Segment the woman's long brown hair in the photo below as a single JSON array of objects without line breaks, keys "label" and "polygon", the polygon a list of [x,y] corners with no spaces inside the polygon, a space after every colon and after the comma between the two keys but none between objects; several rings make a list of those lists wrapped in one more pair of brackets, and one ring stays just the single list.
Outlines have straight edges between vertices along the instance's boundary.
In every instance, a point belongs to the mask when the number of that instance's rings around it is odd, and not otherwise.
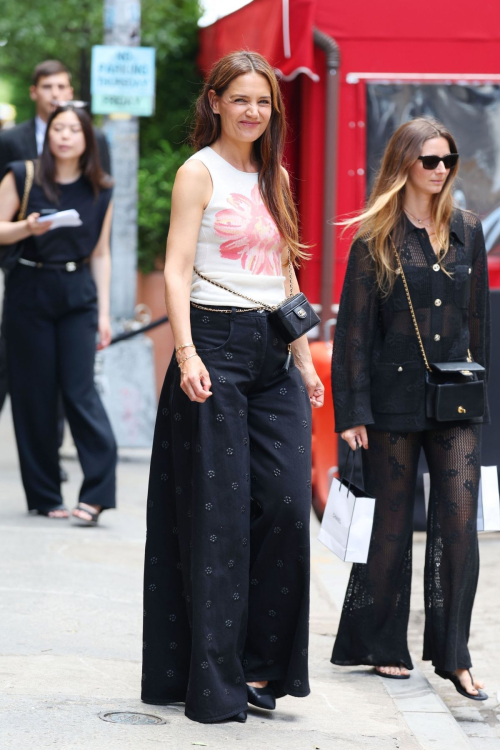
[{"label": "woman's long brown hair", "polygon": [[[395,258],[391,237],[399,247],[404,237],[403,209],[406,183],[411,169],[421,154],[423,144],[428,140],[442,136],[448,141],[450,153],[457,153],[456,143],[450,132],[438,121],[429,117],[419,117],[400,126],[392,136],[386,148],[378,174],[365,209],[359,215],[338,223],[346,228],[354,226],[358,227],[354,239],[363,238],[375,263],[377,284],[384,297],[391,291],[395,280]],[[438,256],[440,261],[446,256],[449,248],[449,233],[450,221],[454,205],[451,190],[458,171],[458,164],[451,168],[441,192],[431,197],[431,214],[440,248]]]},{"label": "woman's long brown hair", "polygon": [[284,106],[277,78],[271,66],[262,55],[251,51],[238,51],[221,58],[212,68],[196,103],[196,116],[191,141],[192,145],[199,150],[214,143],[221,136],[221,124],[220,117],[214,113],[210,104],[209,93],[212,89],[219,98],[236,77],[254,72],[263,76],[269,84],[271,92],[272,112],[268,126],[264,132],[253,144],[254,156],[259,165],[259,187],[262,198],[278,229],[283,240],[289,248],[292,261],[297,265],[300,258],[308,257],[299,241],[298,224],[298,217],[292,194],[282,167],[283,154],[286,136],[286,123]]},{"label": "woman's long brown hair", "polygon": [[42,153],[36,163],[35,176],[36,183],[42,187],[44,193],[48,200],[57,205],[59,201],[60,193],[56,180],[56,166],[55,159],[50,149],[49,140],[49,131],[54,120],[62,113],[70,111],[76,115],[81,125],[85,140],[85,150],[81,156],[79,165],[82,173],[92,187],[96,200],[101,189],[110,188],[113,183],[111,177],[104,172],[100,163],[99,154],[90,115],[81,107],[73,107],[70,102],[56,108],[49,118]]}]

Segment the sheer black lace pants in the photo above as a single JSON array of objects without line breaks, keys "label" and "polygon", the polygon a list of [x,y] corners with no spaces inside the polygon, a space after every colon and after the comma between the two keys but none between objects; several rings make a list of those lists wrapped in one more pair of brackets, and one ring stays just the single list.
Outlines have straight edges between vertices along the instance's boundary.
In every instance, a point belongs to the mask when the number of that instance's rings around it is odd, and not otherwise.
[{"label": "sheer black lace pants", "polygon": [[411,584],[413,513],[418,460],[421,448],[425,451],[431,480],[424,579],[425,605],[425,624],[423,658],[441,669],[452,670],[471,667],[468,643],[471,616],[479,572],[479,556],[477,536],[477,503],[480,474],[481,427],[477,425],[458,425],[450,428],[412,433],[383,432],[368,428],[369,449],[363,452],[363,467],[365,486],[368,492],[376,497],[376,508],[368,563],[353,564],[331,662],[340,665],[402,665],[412,668],[407,639]]}]

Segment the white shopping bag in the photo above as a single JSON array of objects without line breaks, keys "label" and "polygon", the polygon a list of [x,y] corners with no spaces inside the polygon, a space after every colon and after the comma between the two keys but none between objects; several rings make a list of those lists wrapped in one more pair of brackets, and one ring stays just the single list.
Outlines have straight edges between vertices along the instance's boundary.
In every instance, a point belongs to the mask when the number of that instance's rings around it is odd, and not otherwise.
[{"label": "white shopping bag", "polygon": [[333,478],[318,538],[324,544],[342,560],[348,562],[363,563],[367,562],[372,530],[375,505],[375,498],[369,496],[363,491],[344,478],[340,479]]},{"label": "white shopping bag", "polygon": [[[496,465],[495,466],[481,467],[481,477],[479,487],[478,502],[477,531],[500,531],[500,497],[498,481],[498,473]],[[423,475],[424,483],[424,491],[426,515],[428,511],[430,488],[430,477],[428,473]]]}]

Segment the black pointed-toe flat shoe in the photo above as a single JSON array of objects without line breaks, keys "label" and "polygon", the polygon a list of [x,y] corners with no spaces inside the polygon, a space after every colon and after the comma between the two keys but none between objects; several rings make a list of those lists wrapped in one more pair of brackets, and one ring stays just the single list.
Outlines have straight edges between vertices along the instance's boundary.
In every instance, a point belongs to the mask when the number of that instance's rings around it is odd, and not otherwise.
[{"label": "black pointed-toe flat shoe", "polygon": [[276,706],[276,697],[273,688],[269,685],[262,688],[258,688],[247,684],[247,699],[249,703],[260,708],[270,710],[274,710]]},{"label": "black pointed-toe flat shoe", "polygon": [[242,711],[237,714],[233,716],[228,719],[230,721],[235,721],[241,723],[245,723],[247,720],[247,713],[246,711]]},{"label": "black pointed-toe flat shoe", "polygon": [[[464,697],[472,700],[479,701],[487,700],[489,696],[481,689],[477,688],[477,694],[468,693],[466,689],[464,688],[457,675],[453,672],[435,668],[435,673],[443,679],[448,679],[454,684],[456,691]],[[474,686],[474,680],[470,669],[468,670],[471,680],[472,686]]]}]

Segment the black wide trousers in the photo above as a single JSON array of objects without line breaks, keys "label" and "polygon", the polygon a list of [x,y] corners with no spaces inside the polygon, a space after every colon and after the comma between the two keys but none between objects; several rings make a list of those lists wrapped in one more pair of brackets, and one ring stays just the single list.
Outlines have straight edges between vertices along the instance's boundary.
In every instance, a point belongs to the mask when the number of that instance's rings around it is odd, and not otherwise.
[{"label": "black wide trousers", "polygon": [[192,338],[211,376],[213,395],[203,404],[191,402],[180,388],[180,374],[174,357],[167,372],[159,406],[152,457],[148,499],[144,599],[144,645],[142,700],[154,704],[185,702],[187,717],[205,723],[223,720],[247,708],[246,681],[270,680],[278,695],[306,696],[309,692],[308,673],[309,549],[309,521],[311,502],[311,406],[301,376],[292,362],[289,372],[282,371],[286,356],[285,342],[271,329],[267,314],[254,311],[227,314],[191,308]]},{"label": "black wide trousers", "polygon": [[97,299],[96,288],[88,266],[72,273],[61,270],[36,269],[19,265],[9,274],[4,312],[4,327],[7,344],[7,357],[12,410],[21,471],[29,509],[49,511],[62,503],[60,487],[58,417],[58,401],[60,393],[84,475],[79,501],[110,508],[115,506],[115,483],[116,445],[108,418],[94,384],[94,369],[97,323]]},{"label": "black wide trousers", "polygon": [[424,577],[425,619],[423,658],[440,669],[453,671],[471,666],[468,644],[471,617],[479,573],[479,555],[477,535],[477,514],[480,471],[481,425],[459,424],[443,429],[412,433],[383,432],[368,428],[369,450],[363,452],[363,469],[366,490],[376,497],[375,517],[367,565],[353,564],[331,662],[341,665],[403,665],[409,669],[413,668],[407,643],[412,567],[413,513],[418,461],[421,448],[425,451],[431,482]]}]

